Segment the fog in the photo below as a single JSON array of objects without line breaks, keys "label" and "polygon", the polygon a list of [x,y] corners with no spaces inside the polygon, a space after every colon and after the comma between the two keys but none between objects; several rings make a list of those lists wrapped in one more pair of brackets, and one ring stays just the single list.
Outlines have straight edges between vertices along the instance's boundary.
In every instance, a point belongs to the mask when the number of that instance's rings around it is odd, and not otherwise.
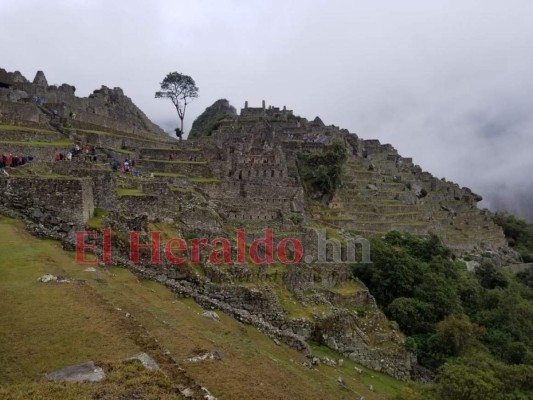
[{"label": "fog", "polygon": [[533,206],[529,200],[533,195],[533,2],[527,0],[493,1],[333,1],[150,1],[23,1],[0,0],[0,66],[10,71],[19,70],[31,80],[38,69],[44,70],[50,84],[70,83],[77,87],[77,95],[86,96],[102,85],[121,88],[155,122],[169,132],[178,125],[177,115],[170,101],[153,97],[166,73],[176,71],[192,75],[200,89],[200,97],[188,107],[185,123],[187,131],[196,116],[219,98],[226,98],[239,110],[247,99],[251,106],[260,105],[263,98],[269,104],[286,107],[309,119],[319,115],[325,123],[338,125],[365,138],[377,138],[396,147],[399,152],[435,175],[469,187],[484,197],[481,207],[508,210],[533,220]]}]

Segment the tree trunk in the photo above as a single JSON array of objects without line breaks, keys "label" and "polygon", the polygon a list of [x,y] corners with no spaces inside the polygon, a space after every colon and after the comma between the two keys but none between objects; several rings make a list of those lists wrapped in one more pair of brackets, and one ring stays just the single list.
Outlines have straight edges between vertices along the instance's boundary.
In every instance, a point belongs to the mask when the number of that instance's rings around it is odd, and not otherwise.
[{"label": "tree trunk", "polygon": [[181,125],[180,129],[181,129],[180,141],[182,140],[182,137],[184,133],[183,128],[183,119],[185,118],[180,117]]}]

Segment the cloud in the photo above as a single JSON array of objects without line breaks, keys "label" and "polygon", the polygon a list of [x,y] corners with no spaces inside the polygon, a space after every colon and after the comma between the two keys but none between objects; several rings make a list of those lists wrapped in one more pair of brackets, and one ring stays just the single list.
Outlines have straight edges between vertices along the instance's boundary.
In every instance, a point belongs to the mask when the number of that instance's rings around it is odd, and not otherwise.
[{"label": "cloud", "polygon": [[366,138],[376,138],[394,145],[403,156],[410,156],[425,169],[479,192],[486,200],[481,204],[496,209],[509,209],[533,220],[533,208],[527,200],[533,192],[532,166],[533,128],[533,28],[529,17],[533,14],[533,2],[517,0],[504,3],[495,0],[378,2],[348,0],[344,1],[165,1],[22,1],[0,3],[1,66],[10,70],[20,70],[31,79],[37,69],[43,69],[50,83],[72,83],[80,95],[87,95],[102,84],[121,87],[152,119],[170,132],[176,119],[171,103],[153,97],[166,73],[175,70],[192,75],[200,88],[200,98],[187,110],[186,127],[190,127],[194,117],[219,98],[226,98],[239,109],[246,99],[258,106],[263,98],[270,104],[288,107],[308,118],[318,115],[327,123],[341,126]]}]

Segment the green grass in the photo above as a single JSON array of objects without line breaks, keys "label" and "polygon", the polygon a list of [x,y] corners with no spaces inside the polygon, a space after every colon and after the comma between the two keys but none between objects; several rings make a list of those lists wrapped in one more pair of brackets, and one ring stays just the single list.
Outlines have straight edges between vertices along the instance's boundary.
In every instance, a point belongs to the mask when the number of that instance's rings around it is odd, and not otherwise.
[{"label": "green grass", "polygon": [[138,189],[134,188],[120,188],[118,189],[117,190],[117,195],[120,196],[145,196],[147,195]]},{"label": "green grass", "polygon": [[86,225],[88,228],[97,229],[101,229],[103,225],[103,220],[107,213],[107,210],[106,210],[102,208],[95,208],[93,217],[87,221]]},{"label": "green grass", "polygon": [[[346,373],[351,377],[345,381],[350,387],[351,381],[356,381],[367,388],[371,385],[375,388],[376,392],[373,394],[379,396],[375,398],[385,399],[398,393],[402,388],[404,384],[403,384],[391,377],[368,369],[350,360],[349,358],[340,356],[339,354],[324,346],[319,345],[315,343],[311,343],[311,347],[314,353],[322,357],[327,357],[334,360],[341,358],[344,360],[342,367],[323,367],[333,370],[339,374]],[[363,374],[359,375],[355,372],[355,367],[364,370]],[[369,395],[365,394],[366,398],[370,399]],[[356,395],[354,398],[358,398]]]},{"label": "green grass", "polygon": [[140,162],[145,161],[161,163],[174,164],[179,164],[202,165],[206,165],[209,163],[206,161],[197,161],[177,160],[172,161],[168,160],[148,159],[143,158]]},{"label": "green grass", "polygon": [[25,146],[46,147],[63,147],[72,146],[72,142],[65,140],[55,140],[57,141],[50,142],[28,141],[0,141],[0,144],[7,145],[21,145]]},{"label": "green grass", "polygon": [[31,132],[35,132],[49,134],[57,134],[57,132],[49,130],[44,129],[27,127],[12,125],[0,125],[0,131],[18,131]]},{"label": "green grass", "polygon": [[174,400],[179,399],[176,389],[169,378],[163,371],[150,371],[145,369],[139,361],[124,361],[120,363],[108,363],[103,365],[107,376],[105,381],[97,383],[65,383],[44,381],[13,385],[5,387],[0,387],[0,398],[14,400],[43,399],[66,400],[118,399],[132,398],[132,392],[136,398],[149,399]]},{"label": "green grass", "polygon": [[[382,400],[400,390],[403,383],[374,372],[358,376],[353,368],[356,364],[325,348],[314,346],[316,352],[334,359],[344,358],[344,367],[317,366],[310,370],[302,365],[306,357],[285,345],[278,345],[254,328],[218,311],[220,323],[201,316],[203,309],[191,299],[179,298],[158,282],[141,280],[124,268],[97,269],[97,273],[85,272],[86,265],[74,264],[72,253],[65,252],[57,242],[37,239],[25,231],[22,222],[0,217],[0,264],[2,300],[0,304],[0,398],[29,399],[59,399],[128,398],[132,397],[168,399],[169,388],[177,385],[173,373],[154,373],[141,370],[136,363],[122,363],[123,359],[141,351],[155,351],[135,338],[135,328],[155,339],[162,350],[166,349],[198,384],[207,387],[219,400],[247,398],[271,399],[347,400],[364,396],[368,400]],[[74,384],[33,382],[35,376],[88,360],[103,363],[108,376],[106,381],[93,384]],[[68,277],[86,279],[86,284],[40,284],[35,279],[47,272]],[[184,358],[199,351],[211,351],[217,349],[224,359],[220,362],[210,361],[188,364]],[[347,383],[349,390],[343,389],[335,382],[339,376]],[[368,384],[374,385],[375,393],[368,390]],[[128,312],[133,318],[122,318]]]},{"label": "green grass", "polygon": [[157,137],[151,138],[143,138],[142,136],[133,134],[129,135],[125,134],[116,133],[105,131],[85,129],[71,129],[78,132],[82,132],[105,136],[113,136],[118,137],[138,140],[146,142],[154,143],[165,142],[166,137],[162,137],[160,142]]},{"label": "green grass", "polygon": [[184,148],[178,149],[169,149],[165,147],[166,148],[143,148],[142,151],[164,151],[177,153],[178,152],[198,152],[202,150],[199,148],[192,148],[188,149]]},{"label": "green grass", "polygon": [[192,177],[188,178],[189,183],[190,182],[199,183],[217,183],[221,182],[220,179],[214,178],[196,177]]},{"label": "green grass", "polygon": [[361,291],[362,289],[360,285],[357,282],[353,281],[349,281],[344,284],[343,285],[331,288],[330,291],[344,296],[351,296]]},{"label": "green grass", "polygon": [[179,173],[171,172],[152,172],[152,175],[155,177],[187,177],[184,175]]},{"label": "green grass", "polygon": [[119,360],[133,354],[139,350],[137,346],[123,335],[122,328],[107,306],[98,298],[86,284],[44,284],[36,282],[39,277],[47,273],[66,276],[73,269],[81,270],[81,266],[76,266],[71,255],[63,251],[57,242],[35,239],[25,231],[21,223],[1,217],[0,222],[0,271],[2,278],[0,282],[0,291],[2,298],[0,305],[0,359],[2,363],[0,370],[0,382],[4,384],[32,380],[36,375],[53,371],[74,364],[93,359]]}]

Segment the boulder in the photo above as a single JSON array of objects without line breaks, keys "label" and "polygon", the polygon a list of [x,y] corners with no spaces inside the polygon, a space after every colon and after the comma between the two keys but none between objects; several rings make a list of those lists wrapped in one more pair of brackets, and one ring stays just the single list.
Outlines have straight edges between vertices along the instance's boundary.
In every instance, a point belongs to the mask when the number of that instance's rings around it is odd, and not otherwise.
[{"label": "boulder", "polygon": [[143,352],[141,352],[130,357],[128,360],[139,360],[144,367],[149,370],[159,370],[160,368],[156,361],[153,359],[147,354]]},{"label": "boulder", "polygon": [[102,368],[96,366],[92,360],[84,363],[71,366],[65,368],[45,375],[45,379],[68,382],[98,382],[103,380],[106,376]]},{"label": "boulder", "polygon": [[203,316],[212,320],[216,321],[220,321],[220,317],[219,316],[216,312],[212,311],[206,311],[202,313],[202,317]]},{"label": "boulder", "polygon": [[58,280],[58,277],[50,274],[46,274],[38,278],[38,282],[44,283],[55,282]]}]

